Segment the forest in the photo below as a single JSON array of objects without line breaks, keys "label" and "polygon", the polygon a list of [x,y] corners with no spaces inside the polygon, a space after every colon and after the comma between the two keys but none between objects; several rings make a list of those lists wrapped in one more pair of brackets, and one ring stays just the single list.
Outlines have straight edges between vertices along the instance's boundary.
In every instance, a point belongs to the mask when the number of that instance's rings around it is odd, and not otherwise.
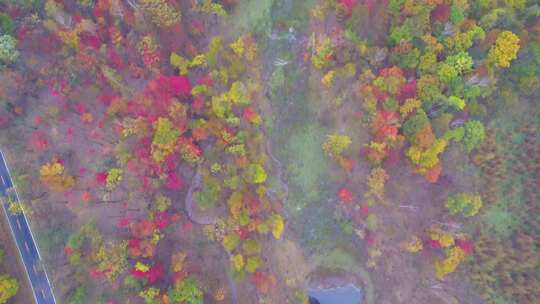
[{"label": "forest", "polygon": [[[58,303],[71,304],[226,304],[318,304],[310,290],[353,285],[361,291],[360,304],[416,303],[421,304],[540,304],[540,173],[540,3],[535,0],[9,0],[0,0],[0,149],[5,154],[21,201],[5,200],[9,213],[27,215]],[[0,275],[0,303],[13,303],[21,283],[6,275]]]}]

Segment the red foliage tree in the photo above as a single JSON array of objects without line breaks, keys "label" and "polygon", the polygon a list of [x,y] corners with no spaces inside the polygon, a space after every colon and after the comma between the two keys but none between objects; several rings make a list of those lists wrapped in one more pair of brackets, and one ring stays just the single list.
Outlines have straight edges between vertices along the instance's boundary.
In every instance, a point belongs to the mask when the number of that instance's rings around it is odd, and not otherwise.
[{"label": "red foliage tree", "polygon": [[184,183],[182,179],[174,172],[172,172],[168,174],[167,179],[165,185],[166,188],[170,190],[177,191],[182,189],[184,185]]},{"label": "red foliage tree", "polygon": [[448,21],[450,13],[450,6],[446,4],[440,4],[434,9],[433,9],[431,13],[431,17],[432,21],[437,22],[445,23]]},{"label": "red foliage tree", "polygon": [[38,131],[33,131],[31,137],[31,142],[30,144],[32,148],[39,151],[43,151],[48,149],[50,145],[45,136],[42,132]]},{"label": "red foliage tree", "polygon": [[344,187],[340,189],[338,193],[338,196],[341,201],[345,203],[349,203],[352,202],[353,198],[353,196],[350,190]]}]

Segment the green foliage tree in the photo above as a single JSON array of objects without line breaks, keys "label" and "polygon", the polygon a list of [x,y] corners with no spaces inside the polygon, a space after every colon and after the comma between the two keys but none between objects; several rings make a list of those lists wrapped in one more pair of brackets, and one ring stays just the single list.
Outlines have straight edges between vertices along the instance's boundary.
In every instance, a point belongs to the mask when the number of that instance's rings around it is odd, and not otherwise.
[{"label": "green foliage tree", "polygon": [[131,289],[138,290],[142,287],[142,281],[130,275],[129,275],[125,277],[123,283],[124,286]]},{"label": "green foliage tree", "polygon": [[413,35],[410,27],[408,24],[404,24],[400,26],[395,26],[390,29],[390,34],[389,36],[391,43],[395,45],[400,43],[403,42],[411,41],[413,39]]},{"label": "green foliage tree", "polygon": [[416,114],[405,121],[405,122],[402,127],[403,134],[408,138],[412,139],[417,132],[421,129],[427,124],[429,123],[429,120],[426,114],[423,110],[418,110]]},{"label": "green foliage tree", "polygon": [[250,273],[253,273],[263,264],[262,260],[259,256],[251,256],[247,258],[246,271]]},{"label": "green foliage tree", "polygon": [[198,283],[193,277],[189,277],[176,283],[173,288],[169,290],[168,294],[169,298],[171,304],[203,304],[203,293]]},{"label": "green foliage tree", "polygon": [[415,69],[419,63],[420,55],[421,54],[419,48],[415,48],[410,51],[403,54],[399,54],[394,61],[397,61],[397,63],[401,68],[408,69]]},{"label": "green foliage tree", "polygon": [[0,13],[0,34],[4,34],[11,35],[13,34],[14,26],[10,16],[4,13]]},{"label": "green foliage tree", "polygon": [[87,300],[87,292],[85,287],[81,286],[79,288],[78,286],[69,298],[69,301],[68,299],[67,304],[83,304],[88,303]]},{"label": "green foliage tree", "polygon": [[145,304],[156,304],[157,302],[157,297],[159,296],[160,292],[161,291],[157,288],[153,287],[149,287],[139,292],[138,296],[142,298],[143,299]]},{"label": "green foliage tree", "polygon": [[529,48],[536,61],[536,65],[540,65],[540,41],[533,41],[528,44],[528,48]]},{"label": "green foliage tree", "polygon": [[258,184],[263,183],[267,180],[267,175],[265,170],[263,166],[255,163],[256,164],[250,164],[246,170],[245,171],[244,176],[245,180],[249,183]]},{"label": "green foliage tree", "polygon": [[455,4],[451,6],[449,20],[454,24],[458,24],[462,21],[464,20],[465,16],[463,9],[463,8],[456,4]]},{"label": "green foliage tree", "polygon": [[123,177],[123,172],[121,169],[117,168],[111,168],[107,173],[106,183],[107,187],[111,189],[115,187],[122,181]]},{"label": "green foliage tree", "polygon": [[465,132],[463,140],[464,144],[466,148],[467,152],[471,152],[473,150],[484,141],[485,137],[485,131],[483,123],[479,121],[475,120],[471,120],[464,125]]},{"label": "green foliage tree", "polygon": [[[438,65],[437,64],[437,55],[433,52],[427,52],[420,57],[418,67],[418,71],[420,75],[422,75],[433,72]],[[440,73],[446,74],[446,72],[442,72]]]},{"label": "green foliage tree", "polygon": [[466,217],[470,217],[476,215],[482,206],[482,200],[479,194],[473,195],[465,192],[461,192],[450,196],[448,198],[445,205],[447,209],[449,209],[450,213],[454,215],[460,213]]},{"label": "green foliage tree", "polygon": [[445,132],[443,138],[446,140],[453,140],[458,142],[463,140],[464,134],[465,134],[465,130],[464,127],[459,127]]},{"label": "green foliage tree", "polygon": [[401,7],[405,1],[406,0],[390,0],[388,3],[388,8],[391,13],[395,15],[399,15],[401,11]]},{"label": "green foliage tree", "polygon": [[236,234],[232,233],[224,236],[222,243],[223,246],[226,251],[231,252],[238,246],[240,242],[240,237]]},{"label": "green foliage tree", "polygon": [[426,105],[431,104],[437,97],[441,95],[441,91],[439,87],[440,83],[437,77],[433,75],[423,75],[418,79],[417,86],[417,90],[418,96],[422,102]]},{"label": "green foliage tree", "polygon": [[437,75],[441,83],[446,84],[448,84],[458,76],[458,73],[454,67],[447,63],[444,62],[437,65]]},{"label": "green foliage tree", "polygon": [[221,191],[221,186],[219,181],[217,178],[210,176],[205,176],[203,180],[203,185],[202,190],[195,193],[194,197],[198,207],[202,210],[206,210],[213,207],[217,202],[219,198]]},{"label": "green foliage tree", "polygon": [[464,109],[466,104],[464,99],[463,101],[463,99],[456,96],[450,96],[448,99],[448,104],[452,107],[458,110],[462,110]]},{"label": "green foliage tree", "polygon": [[0,36],[0,63],[5,64],[9,64],[14,62],[18,59],[19,55],[19,51],[17,49],[17,40],[13,37],[9,35],[5,34],[7,35]]},{"label": "green foliage tree", "polygon": [[152,140],[152,147],[151,145],[152,155],[153,159],[159,162],[165,159],[165,157],[172,153],[177,140],[180,135],[180,131],[174,127],[171,121],[167,118],[160,117],[154,124],[154,134]]},{"label": "green foliage tree", "polygon": [[455,55],[448,56],[446,59],[446,63],[449,65],[456,71],[458,75],[461,75],[468,72],[472,69],[474,63],[472,58],[466,51],[462,51]]},{"label": "green foliage tree", "polygon": [[57,248],[61,244],[65,244],[68,237],[68,233],[67,232],[62,224],[58,224],[52,226],[39,234],[38,240],[39,244],[39,248],[43,250],[44,253],[51,253],[53,249]]}]

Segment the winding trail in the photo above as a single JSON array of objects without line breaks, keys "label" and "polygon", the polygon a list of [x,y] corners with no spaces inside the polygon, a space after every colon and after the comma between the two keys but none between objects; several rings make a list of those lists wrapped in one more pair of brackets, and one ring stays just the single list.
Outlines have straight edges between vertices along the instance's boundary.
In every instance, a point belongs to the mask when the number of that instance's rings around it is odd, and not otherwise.
[{"label": "winding trail", "polygon": [[[271,141],[266,132],[263,128],[263,132],[267,140],[266,143],[266,152],[275,163],[276,164],[275,166],[277,173],[276,175],[281,188],[282,188],[283,192],[283,204],[287,204],[286,203],[288,199],[289,191],[288,185],[283,179],[283,174],[284,174],[281,161],[274,156],[270,142]],[[276,194],[276,190],[269,190],[270,193]]]}]

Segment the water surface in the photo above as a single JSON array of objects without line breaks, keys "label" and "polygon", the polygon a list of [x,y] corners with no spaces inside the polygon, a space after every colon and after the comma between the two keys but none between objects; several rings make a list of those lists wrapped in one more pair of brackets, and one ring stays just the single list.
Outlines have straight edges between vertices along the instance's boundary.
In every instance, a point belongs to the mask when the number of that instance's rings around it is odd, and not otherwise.
[{"label": "water surface", "polygon": [[348,285],[340,287],[330,288],[308,288],[308,294],[312,299],[316,299],[320,304],[361,304],[363,295],[362,290],[352,284],[348,284]]}]

